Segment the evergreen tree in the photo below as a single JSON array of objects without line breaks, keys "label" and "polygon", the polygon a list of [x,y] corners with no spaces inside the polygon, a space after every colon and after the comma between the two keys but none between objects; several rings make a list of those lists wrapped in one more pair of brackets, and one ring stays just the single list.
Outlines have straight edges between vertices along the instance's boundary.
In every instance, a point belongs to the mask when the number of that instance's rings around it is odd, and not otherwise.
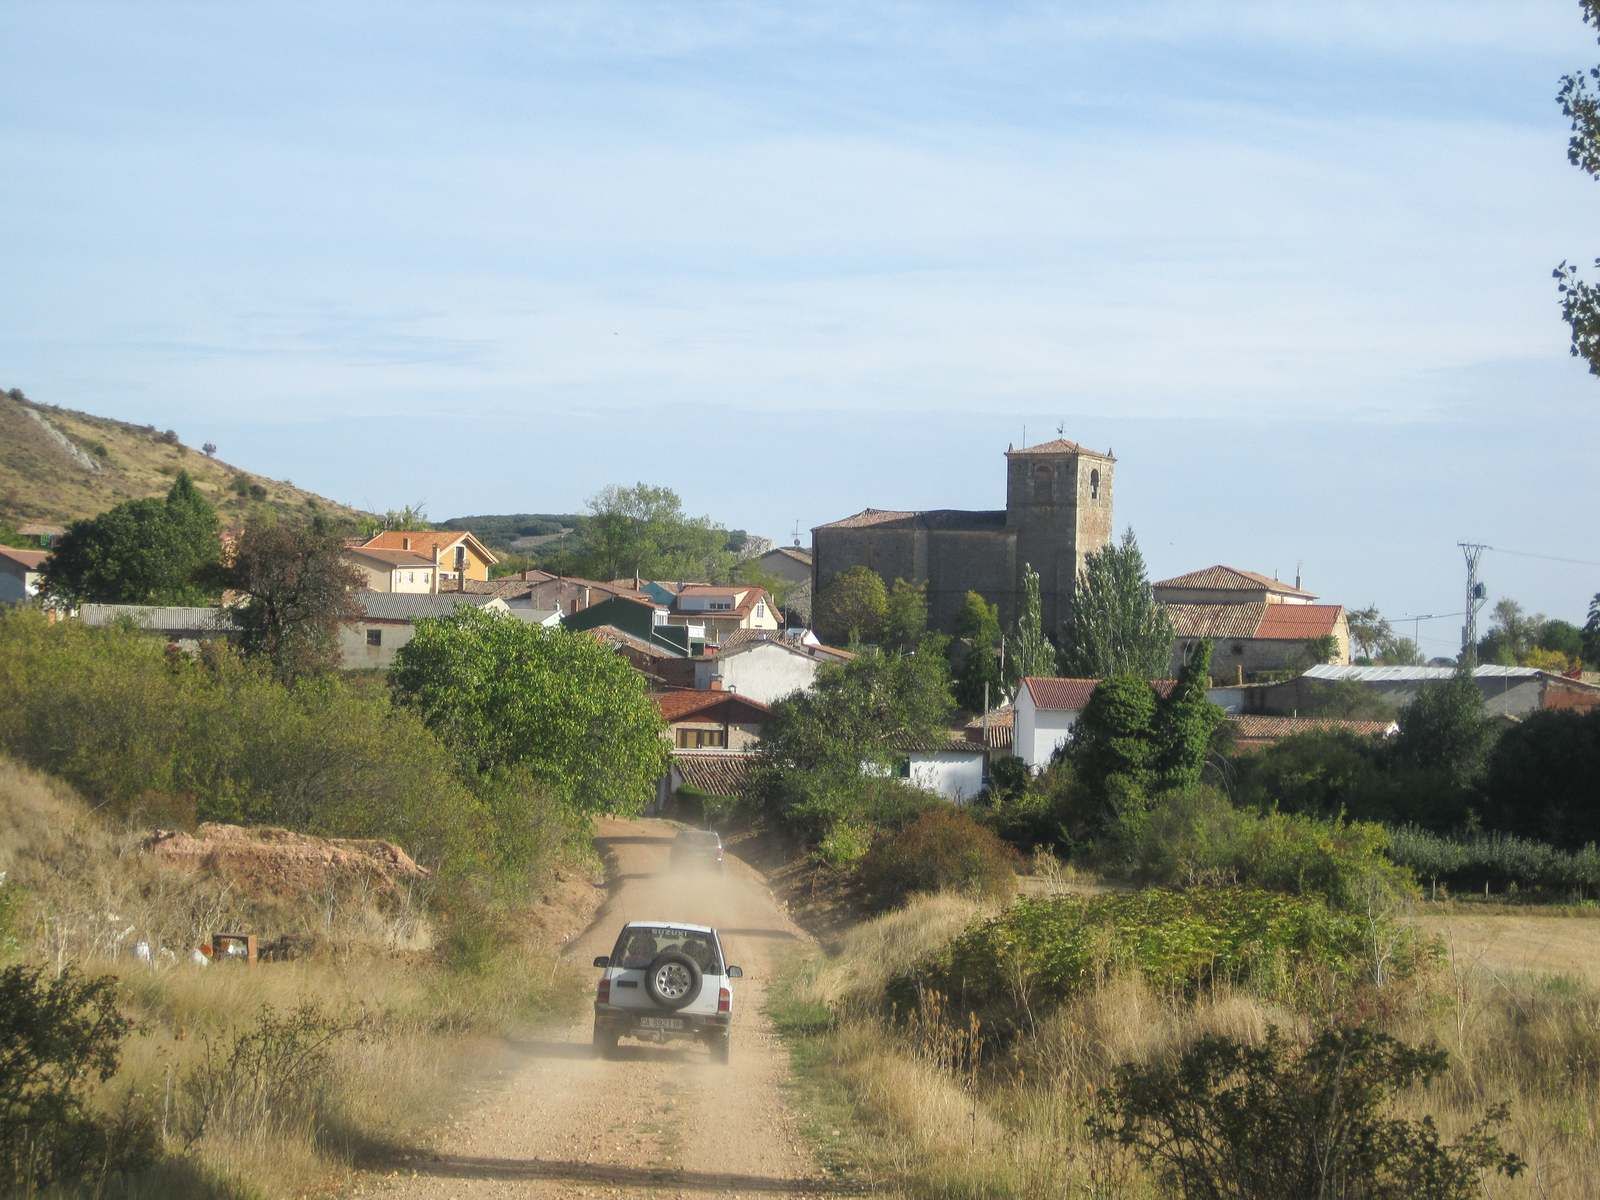
[{"label": "evergreen tree", "polygon": [[885,614],[882,624],[882,641],[887,648],[908,652],[914,650],[928,630],[928,608],[925,581],[914,584],[898,577],[888,591]]},{"label": "evergreen tree", "polygon": [[1404,767],[1439,773],[1458,787],[1472,786],[1482,775],[1486,759],[1494,739],[1495,727],[1485,711],[1484,697],[1470,674],[1458,670],[1447,682],[1424,685],[1412,702],[1401,709],[1397,719],[1400,730],[1391,743],[1394,760]]},{"label": "evergreen tree", "polygon": [[1008,664],[1009,672],[1019,679],[1030,676],[1048,676],[1056,674],[1056,650],[1043,630],[1040,576],[1029,564],[1024,565],[1024,597],[1016,628],[1016,634],[1011,644],[1012,657]]},{"label": "evergreen tree", "polygon": [[966,650],[956,681],[956,699],[964,710],[976,713],[984,711],[986,697],[991,708],[1003,699],[1004,686],[998,652],[1001,640],[1001,631],[997,606],[988,602],[976,591],[968,591],[957,621],[957,637]]},{"label": "evergreen tree", "polygon": [[1154,729],[1156,748],[1155,772],[1160,786],[1165,789],[1198,783],[1212,736],[1225,718],[1223,710],[1209,701],[1206,694],[1212,650],[1212,643],[1207,638],[1196,645],[1183,666],[1174,689],[1157,704]]},{"label": "evergreen tree", "polygon": [[1064,632],[1061,659],[1065,675],[1101,679],[1120,674],[1130,674],[1146,680],[1166,675],[1175,634],[1165,609],[1156,602],[1134,534],[1129,528],[1119,544],[1111,544],[1086,556]]}]

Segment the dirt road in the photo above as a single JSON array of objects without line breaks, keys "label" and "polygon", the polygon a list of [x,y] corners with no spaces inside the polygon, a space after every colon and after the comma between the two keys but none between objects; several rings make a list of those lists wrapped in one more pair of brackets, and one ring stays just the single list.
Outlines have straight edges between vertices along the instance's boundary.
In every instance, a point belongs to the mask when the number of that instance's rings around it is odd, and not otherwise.
[{"label": "dirt road", "polygon": [[784,914],[755,870],[730,857],[722,875],[683,877],[669,873],[668,850],[675,828],[662,821],[603,822],[597,841],[608,865],[609,895],[596,920],[567,952],[580,964],[611,951],[618,928],[629,919],[677,920],[717,926],[729,960],[746,972],[737,989],[731,1066],[716,1066],[701,1045],[622,1043],[617,1060],[597,1060],[591,1053],[592,1018],[589,1012],[523,1045],[520,1059],[467,1115],[402,1164],[398,1180],[364,1180],[363,1194],[403,1200],[490,1197],[652,1196],[809,1197],[839,1194],[815,1166],[780,1090],[788,1070],[787,1054],[762,1013],[765,992],[785,955],[804,943],[805,936]]}]

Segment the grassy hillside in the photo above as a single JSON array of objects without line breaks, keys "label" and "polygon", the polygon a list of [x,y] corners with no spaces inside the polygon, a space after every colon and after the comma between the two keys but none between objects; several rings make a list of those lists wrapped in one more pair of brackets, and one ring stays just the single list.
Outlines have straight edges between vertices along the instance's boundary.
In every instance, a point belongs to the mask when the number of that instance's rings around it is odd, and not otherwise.
[{"label": "grassy hillside", "polygon": [[66,524],[101,512],[125,500],[164,494],[179,471],[187,470],[205,496],[216,506],[224,526],[241,524],[249,514],[261,510],[303,517],[319,511],[336,520],[355,521],[359,511],[286,483],[245,471],[166,437],[165,431],[32,402],[15,391],[0,393],[0,522]]}]

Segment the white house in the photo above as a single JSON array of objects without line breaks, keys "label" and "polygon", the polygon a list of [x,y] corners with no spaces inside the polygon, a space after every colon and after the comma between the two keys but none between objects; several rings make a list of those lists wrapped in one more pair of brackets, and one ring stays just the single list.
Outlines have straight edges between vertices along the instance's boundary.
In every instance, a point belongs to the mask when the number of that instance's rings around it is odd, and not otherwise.
[{"label": "white house", "polygon": [[905,776],[912,785],[931,791],[956,804],[966,804],[977,796],[985,786],[985,750],[977,745],[952,741],[947,745],[930,744],[909,748]]},{"label": "white house", "polygon": [[[1096,679],[1049,677],[1026,677],[1019,688],[1014,707],[1014,751],[1033,772],[1039,772],[1049,765],[1055,752],[1067,742],[1082,712],[1101,681]],[[1156,680],[1151,685],[1160,696],[1170,693],[1175,680]]]},{"label": "white house", "polygon": [[48,556],[48,551],[23,549],[0,546],[0,603],[14,603],[34,598],[38,595],[42,564]]},{"label": "white house", "polygon": [[713,679],[720,679],[722,688],[764,704],[770,704],[795,692],[809,689],[825,659],[804,645],[785,640],[775,634],[768,638],[743,640],[710,656],[694,660],[694,686],[698,689],[710,689]]},{"label": "white house", "polygon": [[342,558],[362,575],[364,588],[370,591],[392,593],[431,594],[439,590],[435,562],[430,558],[409,550],[394,550],[376,547],[353,546],[343,549]]}]

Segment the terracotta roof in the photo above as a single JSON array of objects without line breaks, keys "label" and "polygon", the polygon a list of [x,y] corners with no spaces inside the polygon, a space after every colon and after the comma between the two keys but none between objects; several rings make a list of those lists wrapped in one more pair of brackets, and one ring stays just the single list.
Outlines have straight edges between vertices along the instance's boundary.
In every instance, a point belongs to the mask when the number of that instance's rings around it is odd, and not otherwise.
[{"label": "terracotta roof", "polygon": [[1240,715],[1227,719],[1238,744],[1264,746],[1294,735],[1309,732],[1348,732],[1359,736],[1384,737],[1396,729],[1395,721],[1349,719],[1318,717],[1290,717],[1251,715]]},{"label": "terracotta roof", "polygon": [[[1008,705],[1002,708],[993,710],[988,714],[987,731],[987,743],[989,747],[998,749],[1010,747],[1014,744],[1015,709]],[[981,715],[969,721],[966,725],[964,731],[969,740],[982,741],[985,733],[984,719]]]},{"label": "terracotta roof", "polygon": [[[1037,709],[1064,710],[1082,710],[1100,683],[1100,679],[1060,677],[1026,677],[1023,682]],[[1151,685],[1159,696],[1166,697],[1176,684],[1176,679],[1151,680]]]},{"label": "terracotta roof", "polygon": [[1010,449],[1006,452],[1007,457],[1085,453],[1104,458],[1112,457],[1109,453],[1103,454],[1064,438],[1057,438],[1046,442],[1026,447]]},{"label": "terracotta roof", "polygon": [[815,659],[831,658],[848,653],[819,645],[807,645],[796,638],[786,637],[781,631],[754,629],[736,629],[723,634],[716,652],[717,657],[727,657],[748,651],[762,645],[776,645],[800,656]]},{"label": "terracotta roof", "polygon": [[897,751],[925,753],[958,752],[981,754],[986,749],[980,741],[968,737],[964,729],[940,730],[933,735],[921,737],[905,736],[892,743]]},{"label": "terracotta roof", "polygon": [[669,723],[690,719],[697,714],[725,703],[731,703],[751,709],[756,716],[763,719],[770,711],[768,706],[735,692],[720,690],[681,689],[670,691],[652,693],[651,698],[665,721]]},{"label": "terracotta roof", "polygon": [[750,767],[757,761],[758,755],[749,752],[696,750],[692,751],[674,750],[672,754],[672,762],[686,786],[711,795],[734,797],[742,796],[747,786]]},{"label": "terracotta roof", "polygon": [[391,567],[422,568],[432,569],[434,565],[433,559],[411,551],[395,550],[378,547],[357,546],[351,547],[347,546],[344,552],[386,564]]},{"label": "terracotta roof", "polygon": [[854,515],[816,527],[820,529],[861,528],[875,527],[938,530],[986,530],[1005,528],[1006,510],[952,510],[946,509],[917,511],[868,509]]},{"label": "terracotta roof", "polygon": [[1164,606],[1178,638],[1225,640],[1240,640],[1253,638],[1266,608],[1297,607],[1301,606],[1270,605],[1262,600],[1245,604],[1183,604],[1169,603]]},{"label": "terracotta roof", "polygon": [[[753,611],[757,604],[765,602],[772,610],[772,616],[778,616],[776,606],[772,604],[764,589],[751,585],[739,585],[735,587],[722,587],[710,585],[693,585],[684,587],[671,607],[672,616],[689,621],[711,618],[723,620],[746,617]],[[742,593],[743,598],[727,609],[711,609],[683,608],[680,603],[683,596],[702,596],[725,597],[731,601]]]},{"label": "terracotta roof", "polygon": [[498,562],[498,558],[472,533],[462,530],[383,530],[363,543],[363,548],[376,548],[404,550],[408,542],[411,550],[431,557],[435,546],[442,552],[451,548],[464,539],[468,539],[479,555],[491,564]]},{"label": "terracotta roof", "polygon": [[38,570],[43,563],[49,556],[50,552],[0,546],[0,557],[11,561],[27,570]]},{"label": "terracotta roof", "polygon": [[1219,564],[1154,583],[1153,588],[1186,588],[1206,590],[1228,590],[1251,591],[1265,590],[1274,594],[1314,599],[1315,594],[1259,573],[1234,568]]},{"label": "terracotta roof", "polygon": [[1333,634],[1344,611],[1342,605],[1302,604],[1268,604],[1254,636],[1258,639],[1279,640],[1306,640]]},{"label": "terracotta roof", "polygon": [[810,551],[794,546],[779,546],[772,549],[759,557],[765,558],[773,554],[781,554],[809,567],[813,562],[813,555]]}]

